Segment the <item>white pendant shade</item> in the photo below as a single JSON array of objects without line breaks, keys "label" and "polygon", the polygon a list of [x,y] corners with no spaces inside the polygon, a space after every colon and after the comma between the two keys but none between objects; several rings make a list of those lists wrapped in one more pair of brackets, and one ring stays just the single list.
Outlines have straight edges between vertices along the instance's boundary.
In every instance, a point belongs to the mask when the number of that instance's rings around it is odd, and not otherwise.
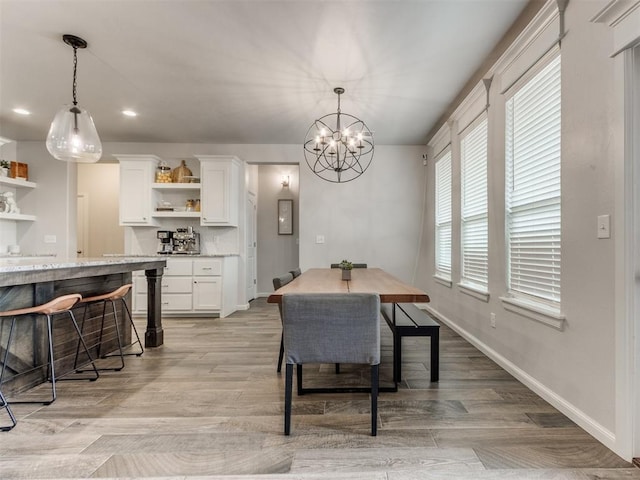
[{"label": "white pendant shade", "polygon": [[[56,115],[51,125],[46,142],[47,151],[55,158],[62,161],[84,163],[93,163],[98,161],[102,154],[102,145],[92,118],[88,111],[77,106],[65,105]],[[73,113],[73,109],[77,109],[77,113]]]}]

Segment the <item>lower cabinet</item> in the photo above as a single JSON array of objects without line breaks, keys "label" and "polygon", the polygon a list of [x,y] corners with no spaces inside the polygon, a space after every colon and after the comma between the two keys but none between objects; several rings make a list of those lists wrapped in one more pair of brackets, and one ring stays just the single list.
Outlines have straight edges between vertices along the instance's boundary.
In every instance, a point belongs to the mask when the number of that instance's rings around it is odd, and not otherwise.
[{"label": "lower cabinet", "polygon": [[[192,258],[180,258],[168,257],[161,284],[162,294],[161,306],[163,316],[196,316],[205,314],[216,313],[223,317],[235,311],[236,307],[234,300],[236,287],[235,282],[229,281],[227,285],[223,279],[227,277],[231,280],[237,278],[235,271],[235,257]],[[139,315],[146,314],[147,308],[147,282],[144,272],[136,272],[134,278],[133,313]]]}]

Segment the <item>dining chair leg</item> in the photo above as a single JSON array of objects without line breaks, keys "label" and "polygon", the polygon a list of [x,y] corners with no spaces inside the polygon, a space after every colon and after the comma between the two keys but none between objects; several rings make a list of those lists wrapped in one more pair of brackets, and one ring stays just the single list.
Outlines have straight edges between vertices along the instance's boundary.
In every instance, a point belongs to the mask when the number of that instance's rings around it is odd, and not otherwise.
[{"label": "dining chair leg", "polygon": [[283,332],[281,335],[280,349],[279,354],[279,356],[277,370],[278,373],[282,372],[281,371],[282,364],[284,355]]},{"label": "dining chair leg", "polygon": [[335,365],[335,372],[336,374],[340,374],[340,365],[341,364],[337,363]]},{"label": "dining chair leg", "polygon": [[298,364],[296,366],[297,382],[297,386],[298,396],[303,395],[302,380],[302,364]]},{"label": "dining chair leg", "polygon": [[372,365],[371,368],[371,433],[372,436],[377,436],[377,403],[378,397],[379,375],[379,365]]},{"label": "dining chair leg", "polygon": [[285,401],[284,424],[284,435],[290,435],[291,417],[292,390],[293,374],[293,365],[288,363],[287,363],[285,367]]}]

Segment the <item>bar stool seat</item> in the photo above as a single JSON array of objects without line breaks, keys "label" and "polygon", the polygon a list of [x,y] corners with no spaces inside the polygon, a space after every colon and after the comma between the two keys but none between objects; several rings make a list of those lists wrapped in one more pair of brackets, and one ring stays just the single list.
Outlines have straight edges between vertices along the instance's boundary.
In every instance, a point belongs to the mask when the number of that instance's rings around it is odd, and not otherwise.
[{"label": "bar stool seat", "polygon": [[8,356],[15,327],[17,321],[32,315],[41,315],[47,317],[48,362],[52,392],[51,399],[44,401],[15,401],[11,403],[42,403],[46,405],[53,403],[56,399],[56,377],[54,361],[54,353],[52,336],[52,320],[56,315],[67,314],[71,320],[88,359],[88,363],[92,365],[96,377],[84,378],[80,378],[93,381],[99,377],[99,373],[95,366],[93,359],[82,336],[74,315],[71,309],[75,305],[82,299],[81,294],[70,294],[58,297],[44,304],[31,307],[0,312],[0,318],[12,318],[8,339],[0,375],[0,387],[2,386],[7,365]]},{"label": "bar stool seat", "polygon": [[[120,356],[120,366],[112,368],[98,368],[98,370],[105,370],[120,371],[125,365],[124,356],[129,355],[133,355],[140,356],[144,353],[144,349],[131,315],[129,308],[126,302],[126,296],[132,288],[132,283],[123,285],[113,291],[95,296],[85,297],[80,300],[79,304],[85,306],[83,317],[80,329],[83,333],[86,320],[88,308],[91,305],[102,303],[103,305],[100,331],[97,346],[98,346],[97,357],[104,358],[115,356]],[[101,355],[103,340],[107,303],[111,304],[118,348],[118,353]],[[123,339],[120,330],[115,302],[119,300],[122,302],[123,309],[125,316],[132,328],[135,335],[136,340],[129,345],[129,347],[138,344],[140,348],[138,352],[134,352],[124,353]],[[76,362],[79,354],[80,343],[78,343],[76,354]]]}]

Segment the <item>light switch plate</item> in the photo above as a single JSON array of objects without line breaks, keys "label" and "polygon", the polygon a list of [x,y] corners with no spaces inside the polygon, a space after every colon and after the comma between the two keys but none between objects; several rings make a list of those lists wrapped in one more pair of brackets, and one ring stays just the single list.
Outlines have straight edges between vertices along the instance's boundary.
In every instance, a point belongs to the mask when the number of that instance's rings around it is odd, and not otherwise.
[{"label": "light switch plate", "polygon": [[316,244],[323,244],[325,243],[325,239],[324,235],[317,235],[316,238]]},{"label": "light switch plate", "polygon": [[610,238],[610,215],[601,215],[597,217],[597,238],[602,239],[606,238]]},{"label": "light switch plate", "polygon": [[44,238],[44,243],[50,244],[54,244],[57,243],[57,239],[56,235],[45,235]]}]

